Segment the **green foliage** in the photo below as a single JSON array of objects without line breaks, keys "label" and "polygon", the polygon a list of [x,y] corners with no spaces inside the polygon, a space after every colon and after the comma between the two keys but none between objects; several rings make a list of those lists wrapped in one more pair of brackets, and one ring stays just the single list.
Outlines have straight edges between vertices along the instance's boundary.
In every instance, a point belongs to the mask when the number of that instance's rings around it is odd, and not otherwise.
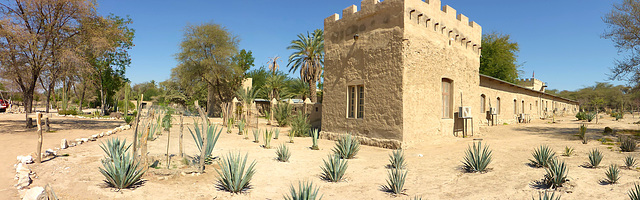
[{"label": "green foliage", "polygon": [[580,111],[582,112],[578,112],[575,117],[579,120],[586,120],[586,117],[587,113]]},{"label": "green foliage", "polygon": [[60,115],[76,115],[78,114],[77,110],[73,109],[70,109],[66,110],[59,110],[58,113]]},{"label": "green foliage", "polygon": [[390,167],[393,168],[404,169],[406,166],[405,160],[405,156],[403,150],[399,149],[398,150],[394,150],[389,156]]},{"label": "green foliage", "polygon": [[315,200],[317,197],[318,199],[318,200],[322,199],[322,196],[318,197],[318,193],[319,189],[318,187],[314,187],[312,182],[299,182],[298,188],[296,191],[296,189],[292,184],[290,187],[290,196],[284,196],[284,200]]},{"label": "green foliage", "polygon": [[321,75],[323,74],[324,56],[324,33],[322,29],[317,29],[312,33],[307,32],[306,37],[303,33],[298,35],[298,39],[291,41],[291,45],[286,49],[293,51],[288,60],[289,62],[288,67],[290,67],[289,73],[290,72],[300,71],[300,78],[309,84],[310,98],[312,102],[317,102],[316,93],[316,84],[320,79]]},{"label": "green foliage", "polygon": [[227,132],[228,134],[232,132],[231,129],[233,128],[235,120],[232,118],[228,118],[227,121]]},{"label": "green foliage", "polygon": [[289,158],[290,158],[291,154],[288,147],[286,145],[282,144],[276,149],[276,153],[278,161],[284,162],[288,162]]},{"label": "green foliage", "polygon": [[[237,125],[238,127],[238,135],[243,135],[246,130],[245,129],[246,124],[245,120],[240,120]],[[229,128],[228,129],[229,131]]]},{"label": "green foliage", "polygon": [[250,67],[254,66],[254,62],[255,58],[252,55],[252,51],[247,51],[244,49],[243,49],[239,51],[239,53],[232,57],[233,63],[234,63],[239,67],[241,68],[243,72],[245,72],[250,69]]},{"label": "green foliage", "polygon": [[509,82],[515,83],[519,75],[519,71],[518,68],[520,67],[517,63],[517,53],[520,51],[517,42],[511,41],[509,35],[496,33],[492,33],[490,34],[483,34],[481,43],[482,49],[480,60],[480,73],[486,75]]},{"label": "green foliage", "polygon": [[279,128],[275,128],[274,131],[275,135],[274,139],[278,139],[279,138],[280,130]]},{"label": "green foliage", "polygon": [[620,147],[620,148],[622,152],[632,152],[636,150],[637,144],[635,140],[633,138],[629,137],[621,137],[620,139],[619,137]]},{"label": "green foliage", "polygon": [[141,183],[141,177],[146,172],[128,151],[131,144],[126,145],[126,140],[122,142],[117,138],[107,141],[107,143],[102,143],[101,147],[107,155],[101,162],[104,168],[99,168],[100,172],[106,178],[105,182],[110,186],[119,189],[129,188],[134,185]]},{"label": "green foliage", "polygon": [[544,181],[547,186],[551,188],[555,188],[560,187],[567,181],[567,177],[568,171],[567,167],[564,161],[559,161],[555,159],[550,162],[548,168],[545,168],[546,173],[545,176]]},{"label": "green foliage", "polygon": [[250,188],[250,182],[252,178],[255,173],[255,166],[256,162],[254,161],[249,165],[247,167],[247,162],[248,156],[246,153],[244,157],[238,152],[237,154],[230,153],[225,157],[221,158],[218,162],[220,170],[216,169],[217,174],[219,175],[217,185],[218,188],[233,193],[238,193]]},{"label": "green foliage", "polygon": [[613,130],[609,127],[605,127],[604,130],[603,134],[605,135],[609,135],[613,133]]},{"label": "green foliage", "polygon": [[[544,193],[542,192],[537,193],[539,194],[537,199],[540,200],[560,200],[561,196],[560,195],[556,196],[555,195],[555,190],[554,192],[549,194],[548,191],[544,191]],[[536,200],[536,198],[534,197],[532,197],[532,200]]]},{"label": "green foliage", "polygon": [[303,137],[308,136],[308,133],[311,127],[311,126],[308,122],[308,118],[306,114],[303,114],[300,112],[292,118],[291,123],[291,128],[294,132],[296,137]]},{"label": "green foliage", "polygon": [[586,136],[587,126],[584,124],[582,124],[579,128],[579,133],[576,135],[582,140],[583,144],[587,144],[588,142],[588,137]]},{"label": "green foliage", "polygon": [[321,176],[322,178],[331,182],[337,182],[341,180],[346,172],[347,167],[349,162],[345,159],[341,159],[339,155],[335,154],[328,156],[328,161],[323,159],[324,164],[321,168],[323,172]]},{"label": "green foliage", "polygon": [[336,142],[336,146],[332,149],[333,152],[341,158],[344,159],[350,159],[354,158],[360,149],[360,143],[358,139],[354,137],[349,133],[349,134],[342,135]]},{"label": "green foliage", "polygon": [[134,116],[125,116],[124,119],[126,124],[131,124],[132,120],[133,122]]},{"label": "green foliage", "polygon": [[613,164],[611,164],[608,169],[605,173],[606,177],[606,181],[610,184],[616,184],[620,177],[619,172],[620,174],[620,171],[617,165]]},{"label": "green foliage", "polygon": [[603,155],[598,149],[594,149],[590,151],[588,155],[589,160],[589,164],[590,164],[592,168],[597,168],[601,161],[602,161]]},{"label": "green foliage", "polygon": [[574,148],[572,147],[565,146],[565,150],[563,154],[563,156],[565,156],[569,157],[573,154],[574,150]]},{"label": "green foliage", "polygon": [[530,159],[530,160],[534,166],[539,167],[548,167],[549,163],[554,159],[555,159],[555,153],[551,148],[546,145],[541,145],[539,148],[534,150],[532,154],[532,155],[534,159]]},{"label": "green foliage", "polygon": [[386,181],[387,185],[382,186],[382,189],[388,192],[390,192],[396,194],[400,194],[402,193],[404,189],[403,189],[407,174],[407,170],[403,170],[399,168],[393,168],[389,170],[387,179]]},{"label": "green foliage", "polygon": [[594,118],[595,120],[596,114],[597,113],[592,112],[587,113],[585,115],[585,119],[589,122],[591,122]]},{"label": "green foliage", "polygon": [[274,117],[280,127],[284,127],[288,125],[290,120],[292,116],[291,111],[293,109],[291,104],[285,103],[280,102],[275,106],[274,113]]},{"label": "green foliage", "polygon": [[168,131],[172,126],[172,117],[173,111],[169,109],[165,112],[165,113],[163,117],[162,118],[162,126],[165,131]]},{"label": "green foliage", "polygon": [[633,168],[637,163],[637,161],[633,155],[627,155],[625,158],[625,166],[629,169]]},{"label": "green foliage", "polygon": [[611,115],[612,118],[613,116],[616,120],[616,121],[623,118],[624,114],[624,112],[612,112]]},{"label": "green foliage", "polygon": [[318,143],[319,133],[319,129],[314,129],[310,132],[312,139],[312,145],[311,149],[314,150],[319,150]]},{"label": "green foliage", "polygon": [[488,145],[483,147],[481,141],[477,142],[478,143],[473,143],[473,147],[469,146],[466,152],[463,163],[464,165],[464,169],[469,172],[484,172],[487,170],[487,166],[492,162],[492,150],[490,150]]},{"label": "green foliage", "polygon": [[[155,133],[156,133],[161,130],[160,129],[159,126],[162,124],[155,122],[151,121],[149,125],[149,133],[147,137],[147,140],[151,141],[155,140]],[[158,119],[160,119],[159,117]]]},{"label": "green foliage", "polygon": [[270,144],[273,136],[273,131],[272,131],[265,129],[265,132],[263,136],[264,138],[264,148],[269,149],[271,148]]},{"label": "green foliage", "polygon": [[295,131],[291,130],[289,130],[288,134],[289,140],[290,138],[290,143],[294,143],[294,141]]},{"label": "green foliage", "polygon": [[628,197],[629,195],[630,200],[640,200],[640,185],[639,185],[636,183],[634,183],[634,188],[629,190],[628,193]]},{"label": "green foliage", "polygon": [[254,129],[253,133],[254,139],[253,143],[254,142],[255,143],[259,143],[260,130],[258,129]]},{"label": "green foliage", "polygon": [[210,158],[213,150],[215,146],[222,131],[222,128],[219,128],[215,125],[207,124],[209,125],[202,124],[200,127],[196,120],[194,122],[194,132],[189,127],[189,130],[199,151],[199,156],[202,153],[204,144],[203,135],[206,134],[206,147],[204,147],[205,154],[205,159]]}]

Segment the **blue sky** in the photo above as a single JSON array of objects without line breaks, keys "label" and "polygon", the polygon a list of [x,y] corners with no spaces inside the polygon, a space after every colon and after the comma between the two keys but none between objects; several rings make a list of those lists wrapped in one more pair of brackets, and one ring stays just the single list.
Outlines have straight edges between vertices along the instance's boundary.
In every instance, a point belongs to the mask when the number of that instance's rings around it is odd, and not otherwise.
[{"label": "blue sky", "polygon": [[[291,53],[286,47],[299,34],[319,28],[323,28],[323,19],[353,4],[360,6],[360,0],[337,0],[309,1],[279,0],[275,1],[259,0],[206,1],[202,0],[167,1],[163,0],[99,0],[99,12],[104,15],[111,13],[121,16],[129,15],[133,22],[131,26],[137,31],[134,41],[135,47],[131,50],[132,64],[125,74],[134,84],[151,80],[162,81],[170,78],[170,69],[176,66],[174,55],[178,52],[184,27],[189,24],[198,24],[209,22],[221,24],[241,39],[240,49],[252,50],[255,59],[255,68],[265,65],[270,57],[277,55],[284,58],[280,64],[283,70],[288,72],[286,60]],[[529,78],[534,70],[537,78],[547,82],[550,89],[573,90],[607,81],[614,60],[619,56],[611,41],[600,37],[607,27],[600,18],[610,11],[612,3],[620,1],[596,0],[527,1],[501,0],[443,0],[442,5],[448,4],[482,26],[483,33],[498,32],[511,35],[511,39],[520,45],[519,61],[522,65],[523,77]],[[614,80],[613,84],[626,84]]]}]

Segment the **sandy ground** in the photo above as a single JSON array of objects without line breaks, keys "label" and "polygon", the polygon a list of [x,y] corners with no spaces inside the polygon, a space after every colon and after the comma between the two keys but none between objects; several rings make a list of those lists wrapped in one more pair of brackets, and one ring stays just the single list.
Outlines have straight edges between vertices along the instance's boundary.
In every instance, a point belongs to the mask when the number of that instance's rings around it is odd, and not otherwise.
[{"label": "sandy ground", "polygon": [[[542,144],[547,144],[560,155],[565,146],[575,147],[574,155],[570,157],[560,156],[568,165],[570,182],[561,194],[563,199],[627,199],[626,192],[633,187],[634,182],[639,182],[640,171],[622,169],[620,183],[609,185],[600,183],[609,164],[623,165],[623,158],[630,153],[639,158],[638,152],[624,153],[592,139],[587,145],[583,144],[574,136],[581,122],[575,121],[573,117],[556,118],[556,123],[536,119],[533,123],[482,127],[483,133],[469,138],[442,137],[436,136],[420,145],[405,149],[408,165],[408,175],[405,185],[406,195],[395,196],[380,190],[386,179],[389,149],[364,146],[355,159],[350,160],[345,181],[334,183],[327,182],[320,179],[322,161],[331,153],[334,141],[319,140],[320,150],[310,150],[311,138],[295,138],[295,143],[290,144],[283,129],[279,139],[271,141],[274,147],[285,142],[293,152],[289,163],[276,162],[275,148],[265,149],[258,144],[237,135],[235,129],[231,135],[223,132],[213,153],[217,156],[233,151],[248,153],[250,161],[255,159],[257,172],[252,181],[252,188],[241,194],[234,195],[217,189],[215,184],[217,176],[214,165],[208,166],[206,173],[198,176],[180,173],[194,171],[184,167],[177,156],[172,159],[171,169],[150,169],[144,178],[146,182],[139,188],[116,191],[106,186],[98,169],[103,153],[99,145],[104,138],[63,151],[71,156],[57,158],[41,164],[29,165],[40,176],[34,182],[33,186],[42,186],[49,183],[62,199],[280,199],[288,192],[290,183],[296,184],[300,180],[308,180],[319,186],[324,199],[408,199],[414,196],[421,196],[427,199],[529,199],[543,190],[534,183],[541,180],[545,173],[543,168],[534,168],[528,165],[532,150]],[[2,188],[0,195],[7,194],[17,198],[17,192],[10,184],[14,184],[12,167],[15,156],[26,153],[35,148],[35,135],[31,132],[16,132],[14,127],[7,130],[3,126],[0,147],[2,151]],[[491,146],[494,156],[488,173],[482,174],[465,173],[460,168],[465,149],[475,140],[480,138]],[[103,128],[112,128],[120,124],[113,122],[77,121],[73,129],[53,133],[45,146],[57,146],[61,137],[73,138],[97,133]],[[617,129],[639,129],[638,125],[630,124],[640,119],[627,115],[622,121],[614,121],[608,117],[600,120],[600,124],[589,123],[588,136],[595,139],[600,137],[605,125]],[[163,168],[167,141],[166,133],[149,143],[150,156],[159,160]],[[600,168],[596,169],[582,167],[587,161],[587,151],[599,148],[605,155]],[[188,125],[184,129],[185,152],[189,155],[196,155],[197,149],[187,129]],[[174,125],[171,131],[170,154],[178,154],[178,126]],[[107,138],[120,137],[131,141],[133,131],[129,130]],[[0,115],[0,123],[6,122],[11,116]],[[184,121],[191,124],[191,118]],[[260,128],[268,127],[263,123]]]}]

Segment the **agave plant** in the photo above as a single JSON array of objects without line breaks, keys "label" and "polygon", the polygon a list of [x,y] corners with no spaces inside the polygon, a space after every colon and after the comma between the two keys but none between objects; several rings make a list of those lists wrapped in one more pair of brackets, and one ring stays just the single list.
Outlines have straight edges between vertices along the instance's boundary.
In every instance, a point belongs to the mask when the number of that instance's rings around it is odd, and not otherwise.
[{"label": "agave plant", "polygon": [[335,154],[328,156],[328,161],[323,159],[324,164],[321,168],[323,172],[321,176],[324,179],[332,182],[336,182],[341,181],[346,171],[348,164],[348,160],[342,159],[339,155]]},{"label": "agave plant", "polygon": [[240,120],[242,121],[239,121],[237,125],[238,127],[238,135],[243,135],[245,130],[246,124],[245,120]]},{"label": "agave plant", "polygon": [[610,184],[616,184],[620,177],[619,172],[620,174],[620,171],[617,165],[613,164],[611,164],[608,169],[605,173],[606,177],[606,181]]},{"label": "agave plant", "polygon": [[354,158],[360,149],[360,144],[359,140],[354,137],[350,134],[347,134],[342,136],[337,140],[336,145],[332,150],[334,153],[344,159],[350,159]]},{"label": "agave plant", "polygon": [[308,136],[307,132],[308,133],[311,127],[311,126],[308,122],[308,118],[306,114],[298,113],[300,114],[295,115],[291,120],[291,128],[294,132],[296,137],[304,137]]},{"label": "agave plant", "polygon": [[290,140],[289,142],[291,143],[295,143],[294,142],[295,131],[292,129],[293,130],[289,130],[288,136]]},{"label": "agave plant", "polygon": [[575,148],[571,147],[565,146],[565,150],[563,154],[563,156],[567,156],[568,157],[572,155],[573,155],[574,149]]},{"label": "agave plant", "polygon": [[259,143],[260,130],[259,129],[255,129],[253,132],[254,140],[253,142],[255,143]]},{"label": "agave plant", "polygon": [[211,164],[211,155],[214,148],[222,131],[222,127],[219,128],[215,125],[209,125],[205,126],[205,124],[200,125],[194,120],[194,130],[188,129],[190,131],[191,135],[195,142],[199,152],[200,152],[199,156],[203,150],[204,141],[203,140],[203,135],[206,134],[206,147],[204,147],[205,155],[204,159],[207,164]]},{"label": "agave plant", "polygon": [[277,160],[283,162],[288,162],[289,158],[290,158],[291,154],[288,147],[286,145],[282,144],[276,149]]},{"label": "agave plant", "polygon": [[601,161],[602,161],[603,155],[598,149],[593,149],[589,154],[588,156],[589,160],[589,164],[590,164],[592,168],[597,168]]},{"label": "agave plant", "polygon": [[274,117],[276,120],[278,124],[278,126],[283,127],[288,125],[291,117],[291,111],[293,108],[290,104],[286,103],[279,103],[275,108]]},{"label": "agave plant", "polygon": [[233,128],[235,120],[232,118],[228,118],[227,121],[227,132],[229,135],[232,131],[231,129]]},{"label": "agave plant", "polygon": [[530,159],[530,160],[534,166],[539,167],[547,167],[550,161],[555,158],[555,153],[551,148],[546,145],[541,145],[539,148],[534,150],[532,154],[532,155],[534,159]]},{"label": "agave plant", "polygon": [[637,161],[633,155],[629,155],[625,157],[625,166],[629,169],[633,168],[637,163]]},{"label": "agave plant", "polygon": [[[160,129],[160,124],[162,123],[157,123],[151,122],[148,127],[149,127],[149,133],[147,137],[147,140],[151,141],[155,140],[155,133],[157,133]],[[159,117],[158,119],[160,119]]]},{"label": "agave plant", "polygon": [[101,146],[107,155],[101,162],[104,168],[99,168],[99,170],[106,180],[104,181],[110,186],[119,189],[128,188],[137,184],[141,183],[141,178],[146,171],[128,152],[129,146],[131,145],[126,145],[126,141],[120,143],[120,141],[116,139],[106,143]]},{"label": "agave plant", "polygon": [[640,185],[639,185],[636,183],[634,183],[634,188],[629,190],[628,193],[629,198],[632,200],[640,200]]},{"label": "agave plant", "polygon": [[402,169],[403,169],[406,167],[405,158],[403,150],[399,149],[398,150],[394,150],[389,156],[389,159],[391,168]]},{"label": "agave plant", "polygon": [[587,144],[588,142],[588,137],[586,136],[587,126],[584,124],[582,124],[579,128],[579,130],[578,137],[582,140],[583,144]]},{"label": "agave plant", "polygon": [[545,184],[551,188],[555,188],[560,187],[567,181],[567,178],[568,170],[564,161],[560,161],[556,159],[553,159],[549,164],[548,168],[544,168],[546,172],[544,180]]},{"label": "agave plant", "polygon": [[285,200],[309,200],[322,199],[322,196],[318,197],[318,193],[319,189],[318,187],[314,187],[312,182],[299,182],[297,190],[296,189],[292,184],[290,187],[290,195],[284,197]]},{"label": "agave plant", "polygon": [[629,137],[621,137],[619,140],[620,144],[620,148],[622,152],[632,152],[636,150],[637,145],[635,140]]},{"label": "agave plant", "polygon": [[280,129],[279,128],[275,128],[274,130],[273,128],[273,131],[275,135],[274,139],[276,139],[276,141],[279,137]]},{"label": "agave plant", "polygon": [[222,158],[218,162],[220,169],[216,169],[217,174],[219,175],[217,183],[217,188],[234,193],[238,193],[250,188],[250,182],[252,178],[255,173],[255,166],[256,162],[254,161],[247,166],[248,155],[243,156],[238,152],[237,154],[233,153],[229,153],[227,156]]},{"label": "agave plant", "polygon": [[318,143],[319,134],[319,130],[318,129],[314,129],[309,133],[311,133],[312,139],[312,145],[311,149],[314,150],[319,150]]},{"label": "agave plant", "polygon": [[473,147],[469,146],[466,152],[463,163],[465,169],[469,172],[484,172],[487,170],[487,166],[491,163],[492,159],[492,150],[490,150],[488,145],[483,147],[481,141],[473,144]]},{"label": "agave plant", "polygon": [[265,129],[265,132],[263,136],[264,138],[264,148],[269,149],[272,147],[270,146],[271,140],[273,136],[273,132],[269,130]]},{"label": "agave plant", "polygon": [[407,171],[408,170],[404,170],[397,168],[391,168],[388,173],[388,177],[386,181],[387,185],[382,186],[382,190],[396,194],[400,194],[404,191],[403,187],[406,179]]},{"label": "agave plant", "polygon": [[[537,193],[539,194],[537,199],[540,200],[560,200],[561,196],[560,195],[556,196],[555,195],[555,190],[554,192],[549,194],[548,191],[544,191],[544,193],[542,192]],[[532,200],[536,200],[536,198],[534,197],[532,197]]]}]

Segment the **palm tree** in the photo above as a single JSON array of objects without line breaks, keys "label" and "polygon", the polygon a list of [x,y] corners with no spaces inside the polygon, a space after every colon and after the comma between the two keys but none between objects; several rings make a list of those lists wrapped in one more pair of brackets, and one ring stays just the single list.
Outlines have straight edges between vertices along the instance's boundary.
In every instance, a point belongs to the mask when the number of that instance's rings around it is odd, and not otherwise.
[{"label": "palm tree", "polygon": [[305,82],[300,79],[291,79],[287,81],[287,89],[289,93],[292,97],[299,98],[303,99],[303,100],[307,98],[309,93],[309,86]]},{"label": "palm tree", "polygon": [[256,88],[252,88],[248,90],[244,88],[240,88],[236,93],[243,105],[242,107],[246,113],[243,113],[245,121],[249,116],[250,112],[249,108],[256,98],[256,97],[260,90]]},{"label": "palm tree", "polygon": [[280,57],[276,55],[276,56],[268,59],[270,59],[268,63],[268,69],[273,73],[271,74],[275,75],[277,70],[278,70],[279,66],[278,62],[277,62],[280,58]]},{"label": "palm tree", "polygon": [[298,39],[291,42],[291,45],[286,49],[295,50],[289,57],[288,67],[290,67],[290,72],[300,70],[300,78],[309,85],[309,95],[312,102],[317,102],[316,87],[321,75],[324,63],[324,50],[323,31],[317,28],[311,35],[308,31],[306,35],[300,34],[298,35]]}]

